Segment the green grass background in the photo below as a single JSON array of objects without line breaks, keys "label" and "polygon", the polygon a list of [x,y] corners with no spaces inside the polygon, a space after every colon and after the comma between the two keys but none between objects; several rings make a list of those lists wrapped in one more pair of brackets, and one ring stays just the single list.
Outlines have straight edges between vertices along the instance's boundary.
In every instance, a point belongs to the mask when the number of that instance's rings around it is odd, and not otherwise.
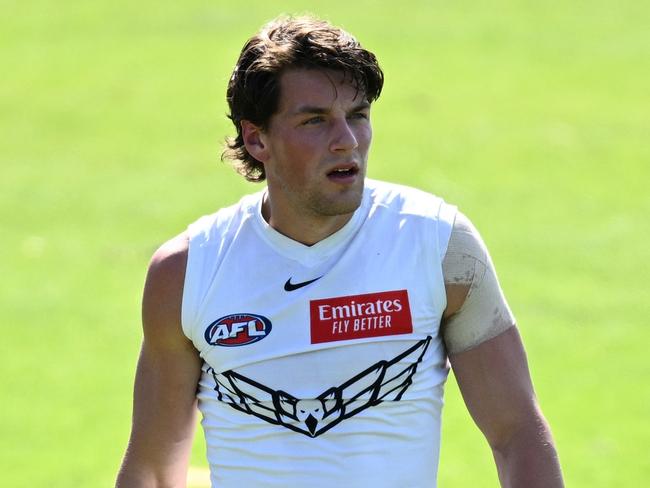
[{"label": "green grass background", "polygon": [[[649,298],[650,176],[650,5],[643,1],[415,1],[244,2],[203,1],[169,2],[0,0],[0,325],[0,485],[8,487],[110,487],[128,437],[133,373],[140,340],[139,302],[146,265],[155,247],[194,220],[254,189],[217,160],[224,135],[233,133],[225,116],[224,87],[241,45],[263,22],[282,12],[312,11],[355,33],[380,58],[387,79],[383,96],[372,110],[375,133],[370,176],[414,185],[441,195],[468,214],[484,234],[524,337],[538,394],[555,434],[568,487],[644,486],[650,478]],[[489,449],[466,413],[452,378],[448,385],[440,475],[440,487],[498,487]],[[204,467],[200,433],[191,464]]]}]

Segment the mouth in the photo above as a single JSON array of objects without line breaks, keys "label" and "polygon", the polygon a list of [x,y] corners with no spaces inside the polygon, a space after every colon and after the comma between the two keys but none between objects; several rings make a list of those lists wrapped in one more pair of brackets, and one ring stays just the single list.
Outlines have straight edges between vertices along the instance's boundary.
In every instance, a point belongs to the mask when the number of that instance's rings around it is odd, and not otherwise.
[{"label": "mouth", "polygon": [[332,181],[341,182],[341,183],[354,181],[355,177],[359,172],[359,166],[353,162],[348,164],[342,164],[335,167],[327,173],[327,177]]}]

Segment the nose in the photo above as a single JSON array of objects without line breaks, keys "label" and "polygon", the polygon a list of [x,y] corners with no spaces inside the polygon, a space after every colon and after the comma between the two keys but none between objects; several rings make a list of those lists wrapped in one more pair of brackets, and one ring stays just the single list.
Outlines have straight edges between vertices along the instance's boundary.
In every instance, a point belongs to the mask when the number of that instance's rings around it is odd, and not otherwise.
[{"label": "nose", "polygon": [[354,131],[347,119],[343,119],[335,122],[333,129],[333,133],[330,146],[331,151],[334,152],[350,151],[358,147],[358,141]]}]

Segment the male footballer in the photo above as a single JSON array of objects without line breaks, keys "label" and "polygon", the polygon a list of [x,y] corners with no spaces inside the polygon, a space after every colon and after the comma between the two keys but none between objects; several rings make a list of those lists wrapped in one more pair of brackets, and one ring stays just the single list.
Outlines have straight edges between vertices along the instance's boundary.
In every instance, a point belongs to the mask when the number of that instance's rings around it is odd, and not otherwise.
[{"label": "male footballer", "polygon": [[564,486],[552,435],[535,397],[521,340],[483,241],[467,217],[440,198],[412,188],[366,179],[368,153],[372,139],[371,106],[381,93],[384,77],[375,57],[346,32],[314,17],[273,20],[245,44],[229,82],[226,96],[237,135],[229,140],[224,155],[248,181],[266,182],[266,188],[197,221],[156,251],[150,264],[143,297],[144,338],[136,372],[132,432],[117,482],[118,487],[185,487],[197,403],[202,416],[213,487],[342,487],[427,488],[436,487],[444,384],[451,365],[469,411],[492,449],[502,487],[551,488]]}]

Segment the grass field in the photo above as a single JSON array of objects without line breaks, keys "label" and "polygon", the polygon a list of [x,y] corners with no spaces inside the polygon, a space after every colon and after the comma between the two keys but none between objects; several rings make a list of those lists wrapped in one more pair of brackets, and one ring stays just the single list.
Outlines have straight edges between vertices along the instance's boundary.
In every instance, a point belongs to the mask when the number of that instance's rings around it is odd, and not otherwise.
[{"label": "grass field", "polygon": [[[373,110],[374,138],[370,176],[418,186],[457,204],[473,219],[489,246],[524,337],[538,394],[556,437],[567,482],[572,487],[645,486],[650,478],[650,363],[648,359],[650,304],[650,198],[647,191],[650,178],[650,6],[646,1],[501,1],[489,2],[402,1],[248,2],[241,8],[235,2],[18,1],[0,0],[0,56],[3,74],[0,80],[0,321],[3,337],[0,343],[0,485],[8,488],[111,486],[129,433],[133,370],[140,341],[139,300],[147,261],[156,246],[194,220],[254,189],[217,160],[223,136],[232,132],[225,117],[225,82],[246,37],[279,12],[313,11],[354,32],[380,59],[387,77],[384,94]],[[440,476],[440,487],[496,487],[498,482],[488,448],[465,411],[452,378],[447,391]],[[192,459],[193,467],[205,466],[199,433]]]}]

